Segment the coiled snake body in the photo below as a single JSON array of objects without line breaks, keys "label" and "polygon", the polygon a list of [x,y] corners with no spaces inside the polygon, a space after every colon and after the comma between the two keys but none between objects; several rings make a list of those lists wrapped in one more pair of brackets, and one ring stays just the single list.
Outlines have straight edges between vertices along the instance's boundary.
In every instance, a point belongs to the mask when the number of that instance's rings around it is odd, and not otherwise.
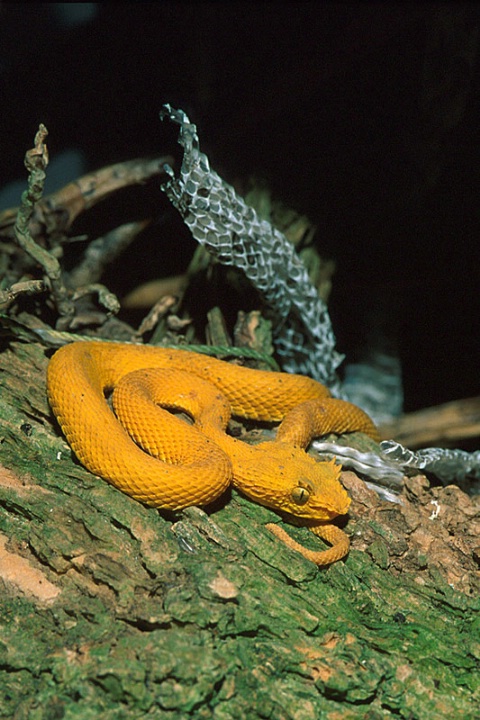
[{"label": "coiled snake body", "polygon": [[[176,510],[192,505],[209,505],[231,484],[254,501],[299,518],[314,532],[334,545],[327,551],[310,551],[297,544],[277,525],[268,526],[284,541],[320,565],[331,563],[348,553],[349,543],[346,533],[328,522],[348,511],[350,500],[338,479],[341,468],[334,462],[317,462],[304,451],[313,436],[334,432],[339,433],[360,430],[376,438],[376,429],[369,417],[358,408],[344,401],[332,399],[324,386],[307,377],[245,368],[184,350],[91,341],[71,343],[56,352],[48,366],[47,387],[49,401],[68,442],[82,464],[137,500],[159,508]],[[281,421],[275,441],[249,445],[226,434],[226,427],[232,413],[238,416],[264,421]],[[164,408],[185,412],[195,423],[190,425]],[[113,412],[106,397],[112,391]]]}]

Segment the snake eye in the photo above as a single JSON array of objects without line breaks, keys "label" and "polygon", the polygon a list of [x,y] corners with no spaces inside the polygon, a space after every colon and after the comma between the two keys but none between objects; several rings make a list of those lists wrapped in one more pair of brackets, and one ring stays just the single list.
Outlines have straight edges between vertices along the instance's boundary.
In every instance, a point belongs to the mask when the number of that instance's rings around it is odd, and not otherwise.
[{"label": "snake eye", "polygon": [[304,505],[308,502],[310,495],[309,491],[305,488],[300,486],[296,486],[293,490],[291,495],[294,502],[299,505]]}]

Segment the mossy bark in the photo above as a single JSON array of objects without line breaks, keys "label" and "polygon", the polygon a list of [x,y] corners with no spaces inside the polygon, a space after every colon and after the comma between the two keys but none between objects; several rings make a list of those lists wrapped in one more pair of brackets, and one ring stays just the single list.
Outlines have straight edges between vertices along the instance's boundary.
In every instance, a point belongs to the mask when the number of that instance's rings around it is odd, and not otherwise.
[{"label": "mossy bark", "polygon": [[[420,583],[414,573],[402,575],[391,570],[389,535],[380,528],[368,553],[353,549],[347,560],[321,570],[279,543],[263,526],[278,517],[232,492],[209,515],[195,508],[173,518],[138,504],[82,468],[73,457],[51,416],[45,393],[46,351],[39,345],[14,342],[0,353],[0,510],[2,598],[0,608],[0,717],[18,720],[151,718],[236,720],[256,718],[301,720],[367,718],[479,718],[480,600],[452,589],[439,571]],[[321,543],[304,529],[294,528],[291,535],[315,546]]]}]

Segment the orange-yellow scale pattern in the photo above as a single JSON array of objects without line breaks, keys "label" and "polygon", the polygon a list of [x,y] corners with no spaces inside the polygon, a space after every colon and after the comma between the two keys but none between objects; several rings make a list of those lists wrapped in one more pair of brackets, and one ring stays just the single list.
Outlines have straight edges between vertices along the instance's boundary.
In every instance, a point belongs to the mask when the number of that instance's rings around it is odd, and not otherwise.
[{"label": "orange-yellow scale pattern", "polygon": [[[326,387],[307,377],[249,369],[188,351],[92,341],[74,343],[61,348],[50,361],[47,373],[47,388],[50,404],[69,443],[82,464],[137,500],[156,507],[175,510],[192,505],[207,505],[220,496],[231,484],[254,501],[304,520],[314,532],[335,545],[337,551],[304,551],[304,555],[322,566],[348,553],[348,538],[340,529],[327,523],[348,511],[350,500],[339,481],[340,467],[334,462],[317,462],[304,451],[312,437],[329,432],[350,432],[358,429],[377,439],[376,427],[364,412],[351,404],[331,398]],[[226,428],[231,414],[263,421],[282,421],[275,440],[253,446],[227,435]],[[180,410],[192,420],[190,424],[171,412]]]}]

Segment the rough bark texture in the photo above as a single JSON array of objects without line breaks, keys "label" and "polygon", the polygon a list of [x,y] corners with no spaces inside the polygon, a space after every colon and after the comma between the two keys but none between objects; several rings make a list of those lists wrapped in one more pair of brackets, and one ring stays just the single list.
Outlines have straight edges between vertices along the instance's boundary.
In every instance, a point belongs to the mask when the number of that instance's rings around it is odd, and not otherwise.
[{"label": "rough bark texture", "polygon": [[[82,468],[72,456],[50,414],[45,394],[46,353],[39,345],[14,342],[0,354],[0,574],[2,578],[0,614],[0,717],[18,720],[151,718],[236,720],[256,718],[305,720],[396,717],[414,719],[479,718],[480,602],[478,596],[478,509],[466,495],[453,488],[430,490],[426,481],[410,481],[403,507],[382,502],[349,473],[347,479],[354,501],[347,531],[353,535],[353,548],[347,560],[322,570],[280,544],[263,526],[279,517],[231,492],[209,515],[194,508],[173,519],[138,504]],[[318,547],[320,541],[303,529],[292,528],[292,536]]]}]

